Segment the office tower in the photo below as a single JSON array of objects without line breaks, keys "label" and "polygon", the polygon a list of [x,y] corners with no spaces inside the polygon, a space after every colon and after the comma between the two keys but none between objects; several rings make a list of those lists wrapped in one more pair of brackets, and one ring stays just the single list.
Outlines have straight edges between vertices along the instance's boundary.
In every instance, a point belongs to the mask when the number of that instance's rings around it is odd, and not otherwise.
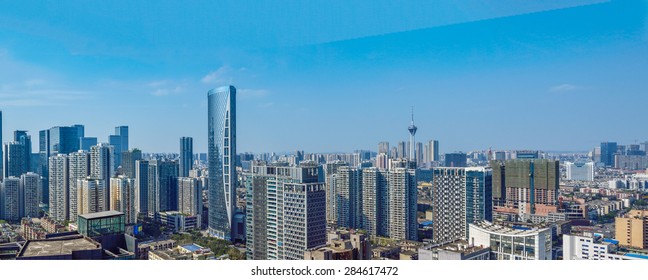
[{"label": "office tower", "polygon": [[[114,147],[105,143],[101,143],[91,148],[90,155],[90,177],[93,179],[103,180],[105,189],[103,201],[107,204],[110,200],[110,188],[109,184],[110,180],[114,173]],[[107,209],[108,207],[104,208]]]},{"label": "office tower", "polygon": [[111,193],[110,198],[110,210],[118,211],[125,215],[125,224],[135,224],[137,221],[137,213],[135,207],[135,180],[124,176],[115,177],[110,179],[110,189]]},{"label": "office tower", "polygon": [[96,146],[98,143],[98,141],[96,137],[84,137],[79,139],[80,142],[79,147],[80,150],[88,151],[89,152],[92,146]]},{"label": "office tower", "polygon": [[603,142],[600,147],[601,153],[601,162],[607,167],[614,167],[615,161],[615,154],[617,153],[618,147],[616,142]]},{"label": "office tower", "polygon": [[38,194],[41,187],[41,179],[39,175],[34,173],[28,172],[30,173],[23,174],[20,179],[21,189],[21,197],[23,208],[22,206],[23,212],[22,217],[40,217],[39,212],[39,199]]},{"label": "office tower", "polygon": [[149,162],[144,160],[137,160],[135,166],[135,171],[136,205],[136,209],[138,216],[141,214],[149,214],[149,176]]},{"label": "office tower", "polygon": [[64,221],[68,219],[69,187],[69,183],[68,156],[63,154],[58,154],[58,155],[50,157],[48,166],[49,172],[49,216],[56,221]]},{"label": "office tower", "polygon": [[177,187],[178,169],[178,163],[174,161],[160,160],[153,160],[149,162],[149,172],[148,176],[149,186],[149,204],[148,202],[149,212],[154,214],[169,211],[177,211],[177,207],[178,191]]},{"label": "office tower", "polygon": [[343,166],[338,169],[336,180],[337,220],[337,226],[342,227],[356,229],[362,226],[362,168]]},{"label": "office tower", "polygon": [[129,151],[129,130],[128,126],[119,126],[115,128],[115,134],[109,136],[109,144],[114,147],[114,161],[113,165],[115,170],[122,164],[122,151]]},{"label": "office tower", "polygon": [[595,180],[594,179],[594,162],[583,163],[585,162],[575,162],[577,163],[570,162],[566,162],[567,180],[591,181]]},{"label": "office tower", "polygon": [[109,204],[107,200],[105,200],[106,186],[105,181],[100,179],[86,178],[87,179],[82,179],[77,183],[79,187],[77,193],[77,202],[78,216],[94,213],[103,212],[108,210]]},{"label": "office tower", "polygon": [[409,160],[412,161],[416,161],[416,151],[415,153],[416,147],[415,135],[416,133],[418,128],[415,126],[414,121],[414,112],[412,107],[411,125],[407,128],[410,134]]},{"label": "office tower", "polygon": [[213,236],[222,239],[231,240],[233,220],[236,208],[236,192],[237,176],[234,162],[236,155],[236,89],[232,86],[227,86],[208,91],[208,147],[209,157],[208,161],[209,177],[209,233]]},{"label": "office tower", "polygon": [[68,196],[69,200],[69,221],[76,221],[79,212],[78,209],[78,190],[81,186],[79,185],[81,180],[86,179],[90,174],[90,155],[87,151],[80,150],[79,151],[69,154],[68,159],[69,165],[69,192]]},{"label": "office tower", "polygon": [[344,166],[348,166],[348,163],[341,161],[336,161],[325,164],[324,166],[326,190],[326,205],[327,221],[328,223],[337,224],[337,187],[337,173],[339,168]]},{"label": "office tower", "polygon": [[398,143],[396,155],[395,157],[398,158],[405,158],[407,157],[406,152],[407,151],[406,142],[402,141]]},{"label": "office tower", "polygon": [[433,162],[436,161],[440,161],[439,146],[439,141],[437,140],[430,140],[429,142],[428,140],[429,153],[428,157],[429,161]]},{"label": "office tower", "polygon": [[417,193],[416,170],[404,168],[392,168],[388,173],[389,210],[389,237],[398,240],[418,240],[417,229],[418,231],[417,214]]},{"label": "office tower", "polygon": [[644,250],[648,248],[648,210],[633,210],[621,217],[617,217],[615,221],[615,228],[616,232],[615,239],[619,241],[620,245]]},{"label": "office tower", "polygon": [[435,168],[433,171],[432,191],[434,224],[433,223],[434,243],[440,243],[451,242],[460,239],[467,240],[468,234],[469,224],[484,220],[492,220],[492,172],[488,169],[481,167],[475,168]]},{"label": "office tower", "polygon": [[465,153],[459,152],[457,153],[453,153],[445,154],[445,167],[467,167],[467,156]]},{"label": "office tower", "polygon": [[21,216],[21,212],[22,205],[20,191],[20,179],[12,176],[13,177],[5,177],[1,185],[0,194],[1,201],[0,202],[0,206],[2,206],[2,214],[0,217],[2,219],[10,221],[18,221],[22,218]]},{"label": "office tower", "polygon": [[189,172],[193,166],[193,138],[189,137],[182,137],[180,140],[180,153],[179,166],[180,170],[179,177],[189,177]]},{"label": "office tower", "polygon": [[392,158],[398,158],[398,148],[396,147],[392,147],[390,150],[389,157]]},{"label": "office tower", "polygon": [[[505,216],[516,215],[522,220],[526,221],[531,218],[531,215],[542,216],[546,216],[550,213],[558,211],[558,194],[560,174],[559,169],[559,162],[555,161],[542,159],[538,160],[523,160],[517,159],[504,162],[506,163],[494,161],[491,164],[493,171],[493,189],[494,211]],[[503,201],[503,205],[499,204]]]},{"label": "office tower", "polygon": [[378,152],[380,154],[384,154],[389,155],[390,151],[389,142],[381,142],[379,143]]},{"label": "office tower", "polygon": [[200,183],[197,178],[180,177],[182,178],[178,178],[178,211],[183,214],[191,216],[195,216],[202,215],[202,194],[201,190]]},{"label": "office tower", "polygon": [[370,236],[389,236],[389,196],[387,180],[387,171],[376,168],[367,168],[362,171],[362,221],[363,229],[365,229]]},{"label": "office tower", "polygon": [[28,171],[28,159],[25,158],[25,146],[18,142],[8,142],[3,144],[3,161],[4,171],[3,178],[14,177],[19,177]]},{"label": "office tower", "polygon": [[245,174],[246,198],[246,208],[247,260],[303,260],[305,251],[326,245],[326,202],[325,185],[320,175],[323,171],[322,167],[310,162],[303,163],[299,166],[287,166],[279,164],[268,165],[263,162],[254,162],[251,172]]},{"label": "office tower", "polygon": [[27,131],[23,131],[19,130],[14,132],[14,142],[17,142],[23,145],[25,164],[25,168],[26,172],[31,170],[32,145],[31,136],[27,135]]},{"label": "office tower", "polygon": [[134,150],[126,151],[122,152],[122,174],[127,177],[130,178],[135,178],[135,171],[136,161],[141,160],[142,158],[142,154],[141,150],[137,149],[132,149]]},{"label": "office tower", "polygon": [[502,151],[499,151],[495,152],[494,160],[500,161],[504,161],[507,160],[506,152]]},{"label": "office tower", "polygon": [[[80,138],[84,136],[78,134],[83,130],[81,125],[74,125],[76,126],[64,127],[55,127],[45,130],[41,130],[39,133],[39,145],[40,163],[41,165],[38,172],[43,178],[43,186],[49,186],[49,158],[58,154],[66,155],[79,150]],[[42,200],[45,204],[49,202],[49,188],[44,188]]]}]

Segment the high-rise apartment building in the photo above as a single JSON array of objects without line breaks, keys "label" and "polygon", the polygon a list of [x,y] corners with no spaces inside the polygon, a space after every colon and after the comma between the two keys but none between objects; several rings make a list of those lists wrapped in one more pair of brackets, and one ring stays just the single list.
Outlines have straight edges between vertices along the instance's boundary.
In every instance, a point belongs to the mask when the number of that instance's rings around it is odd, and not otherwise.
[{"label": "high-rise apartment building", "polygon": [[0,205],[2,209],[0,209],[2,215],[0,215],[2,219],[14,222],[18,221],[22,218],[21,214],[22,210],[21,194],[20,189],[20,179],[12,176],[13,177],[6,177],[0,185]]},{"label": "high-rise apartment building", "polygon": [[63,154],[59,154],[49,158],[49,216],[56,221],[63,221],[68,220],[69,216],[68,214],[69,196],[69,173],[68,156]]},{"label": "high-rise apartment building", "polygon": [[109,202],[105,199],[107,190],[106,189],[106,182],[100,179],[88,178],[80,180],[77,184],[79,186],[77,193],[77,202],[78,216],[88,214],[107,211],[109,207]]},{"label": "high-rise apartment building", "polygon": [[327,221],[328,223],[337,224],[337,184],[337,173],[340,167],[344,166],[348,166],[348,163],[341,161],[335,161],[324,164],[326,191],[327,196],[326,199],[326,205]]},{"label": "high-rise apartment building", "polygon": [[622,217],[617,217],[615,223],[616,234],[615,237],[619,241],[620,245],[640,249],[648,249],[648,210],[632,210]]},{"label": "high-rise apartment building", "polygon": [[428,151],[429,153],[427,157],[429,162],[433,162],[440,161],[439,142],[438,140],[432,140],[428,141]]},{"label": "high-rise apartment building", "polygon": [[78,209],[78,190],[81,186],[79,185],[81,181],[80,180],[86,179],[90,174],[90,154],[83,150],[79,150],[79,151],[69,154],[68,159],[69,165],[69,184],[68,182],[69,190],[68,195],[69,201],[68,208],[70,221],[76,221],[79,212]]},{"label": "high-rise apartment building", "polygon": [[417,214],[417,191],[416,170],[405,168],[392,168],[388,173],[389,211],[389,237],[398,240],[418,240],[417,229],[418,231]]},{"label": "high-rise apartment building", "polygon": [[338,169],[336,179],[336,194],[337,216],[337,224],[339,227],[352,228],[358,228],[362,227],[362,168],[343,166]]},{"label": "high-rise apartment building", "polygon": [[236,154],[236,89],[232,86],[227,86],[208,91],[208,150],[209,156],[208,160],[209,174],[209,233],[213,236],[221,239],[232,240],[233,222],[236,207],[236,191],[237,177],[235,164]]},{"label": "high-rise apartment building", "polygon": [[390,151],[390,149],[389,142],[381,142],[379,143],[378,152],[380,154],[385,154],[389,155]]},{"label": "high-rise apartment building", "polygon": [[326,202],[325,185],[320,175],[323,171],[322,167],[310,162],[303,163],[299,166],[288,166],[280,164],[273,164],[269,165],[263,162],[255,162],[252,167],[252,171],[245,174],[246,196],[246,208],[247,260],[303,260],[305,251],[326,245]]},{"label": "high-rise apartment building", "polygon": [[397,147],[396,158],[406,158],[407,156],[407,147],[406,142],[402,141],[399,141]]},{"label": "high-rise apartment building", "polygon": [[388,173],[386,170],[377,168],[368,168],[362,170],[362,221],[363,229],[365,229],[370,236],[389,236],[389,196],[387,180]]},{"label": "high-rise apartment building", "polygon": [[24,174],[20,177],[21,191],[22,210],[23,209],[22,217],[40,217],[39,212],[39,204],[40,200],[38,196],[39,192],[41,188],[41,179],[39,175],[31,172]]},{"label": "high-rise apartment building", "polygon": [[202,193],[199,180],[195,178],[182,177],[178,179],[178,211],[186,215],[193,216],[198,216],[202,215],[202,209],[203,205],[202,200]]},{"label": "high-rise apartment building", "polygon": [[110,197],[110,210],[118,211],[124,214],[125,224],[135,224],[137,221],[137,214],[135,204],[136,200],[135,189],[135,180],[124,176],[115,177],[110,179],[110,190],[111,194]]},{"label": "high-rise apartment building", "polygon": [[[101,180],[105,183],[104,187],[105,189],[103,201],[107,204],[110,200],[110,179],[114,174],[114,147],[105,143],[101,143],[91,148],[90,155],[90,178]],[[108,207],[104,208],[107,209]]]},{"label": "high-rise apartment building", "polygon": [[451,242],[460,239],[467,240],[468,234],[469,224],[484,220],[492,220],[492,201],[491,197],[492,183],[492,172],[488,169],[480,167],[476,168],[434,168],[433,173],[432,189],[434,222],[433,226],[434,238],[435,243]]},{"label": "high-rise apartment building", "polygon": [[180,140],[180,151],[179,166],[180,170],[179,175],[181,177],[189,177],[189,172],[193,166],[193,138],[189,137],[182,137]]}]

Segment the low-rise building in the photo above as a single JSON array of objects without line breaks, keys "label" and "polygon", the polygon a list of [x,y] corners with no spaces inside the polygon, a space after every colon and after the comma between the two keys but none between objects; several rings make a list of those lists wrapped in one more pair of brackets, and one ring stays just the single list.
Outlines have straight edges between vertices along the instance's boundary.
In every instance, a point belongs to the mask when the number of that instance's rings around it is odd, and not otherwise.
[{"label": "low-rise building", "polygon": [[475,246],[479,246],[490,247],[491,253],[491,259],[498,260],[552,260],[552,228],[532,228],[517,226],[512,227],[493,224],[485,221],[469,225],[469,243]]},{"label": "low-rise building", "polygon": [[419,249],[418,254],[418,259],[421,260],[490,260],[490,247],[486,246],[474,246],[470,244],[465,240],[456,240],[456,241],[440,244],[432,244]]},{"label": "low-rise building", "polygon": [[67,236],[49,239],[35,240],[28,240],[18,254],[15,260],[100,260],[104,259],[102,246],[97,242],[81,235],[76,234]]},{"label": "low-rise building", "polygon": [[148,254],[148,259],[151,260],[209,260],[216,259],[214,253],[209,249],[200,246],[195,244],[187,244],[185,245],[177,246],[171,249],[163,249],[150,251]]},{"label": "low-rise building", "polygon": [[304,256],[304,260],[369,260],[372,258],[371,247],[371,243],[365,234],[357,233],[350,233],[346,231],[336,231],[332,233],[329,233],[328,242],[326,246],[305,251]]},{"label": "low-rise building", "polygon": [[159,221],[170,230],[174,232],[184,232],[196,229],[200,229],[201,223],[201,215],[194,216],[190,216],[186,214],[181,213],[177,211],[159,212]]},{"label": "low-rise building", "polygon": [[620,249],[618,240],[605,238],[603,235],[587,232],[580,235],[563,235],[563,259],[566,260],[648,260],[648,256],[644,255],[622,252]]}]

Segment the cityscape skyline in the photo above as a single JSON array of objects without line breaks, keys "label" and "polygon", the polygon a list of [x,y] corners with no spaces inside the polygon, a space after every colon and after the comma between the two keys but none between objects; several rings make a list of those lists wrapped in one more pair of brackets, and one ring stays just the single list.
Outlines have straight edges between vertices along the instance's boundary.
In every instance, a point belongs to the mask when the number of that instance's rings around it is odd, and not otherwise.
[{"label": "cityscape skyline", "polygon": [[[238,37],[218,45],[210,35],[206,39],[215,51],[210,56],[204,47],[190,49],[191,40],[162,48],[160,40],[169,40],[185,29],[175,25],[176,35],[157,37],[158,29],[132,21],[133,35],[142,40],[129,43],[118,40],[113,32],[95,26],[79,27],[91,19],[77,14],[49,29],[60,39],[44,36],[38,29],[42,20],[55,19],[57,8],[51,7],[37,13],[43,19],[35,19],[20,4],[0,10],[0,21],[16,23],[30,21],[31,25],[2,25],[0,41],[0,110],[4,111],[4,137],[16,130],[27,130],[35,139],[37,131],[54,126],[81,123],[87,127],[86,135],[98,137],[100,142],[106,142],[114,127],[125,124],[132,129],[130,146],[149,152],[175,152],[179,137],[194,137],[195,152],[207,153],[205,92],[220,85],[232,84],[239,87],[239,152],[285,152],[299,150],[318,152],[348,152],[359,149],[376,150],[376,143],[406,141],[407,110],[415,104],[420,141],[439,140],[441,152],[495,149],[527,149],[551,151],[587,151],[602,141],[632,143],[644,141],[648,136],[632,128],[641,126],[641,105],[648,101],[644,82],[647,44],[645,3],[638,1],[564,1],[559,4],[516,4],[507,12],[506,4],[495,5],[489,12],[479,12],[478,4],[462,4],[463,12],[432,23],[423,21],[407,26],[397,25],[389,28],[376,25],[361,34],[340,34],[338,38],[319,35],[320,39],[287,36],[264,44]],[[260,124],[259,119],[272,123],[292,122],[297,127],[314,127],[322,135],[345,135],[355,141],[338,141],[331,136],[315,139],[285,126],[272,127]],[[469,138],[457,123],[466,124],[483,137]],[[103,17],[96,20],[120,30],[128,27]],[[383,12],[401,18],[414,12],[405,9]],[[107,15],[122,12],[119,8],[106,4]],[[506,126],[505,135],[492,133],[496,125]],[[36,42],[54,44],[47,51],[35,46]],[[634,101],[608,106],[611,99]],[[144,55],[149,51],[165,59]],[[96,30],[100,37],[87,35]],[[233,47],[242,41],[247,42],[239,48]],[[110,46],[123,46],[112,52]],[[184,53],[194,51],[195,58]]]}]

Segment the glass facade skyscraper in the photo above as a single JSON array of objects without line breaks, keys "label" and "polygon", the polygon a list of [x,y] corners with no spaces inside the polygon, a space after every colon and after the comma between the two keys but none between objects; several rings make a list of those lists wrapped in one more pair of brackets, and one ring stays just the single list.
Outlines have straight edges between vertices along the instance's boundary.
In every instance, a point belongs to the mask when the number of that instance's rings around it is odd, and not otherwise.
[{"label": "glass facade skyscraper", "polygon": [[209,199],[209,233],[215,237],[227,240],[232,240],[232,225],[236,204],[235,200],[237,179],[235,167],[236,149],[236,89],[231,85],[214,89],[208,92],[208,141]]},{"label": "glass facade skyscraper", "polygon": [[189,137],[182,137],[180,140],[180,158],[179,162],[180,168],[180,172],[179,177],[189,177],[189,172],[193,166],[193,138]]}]

